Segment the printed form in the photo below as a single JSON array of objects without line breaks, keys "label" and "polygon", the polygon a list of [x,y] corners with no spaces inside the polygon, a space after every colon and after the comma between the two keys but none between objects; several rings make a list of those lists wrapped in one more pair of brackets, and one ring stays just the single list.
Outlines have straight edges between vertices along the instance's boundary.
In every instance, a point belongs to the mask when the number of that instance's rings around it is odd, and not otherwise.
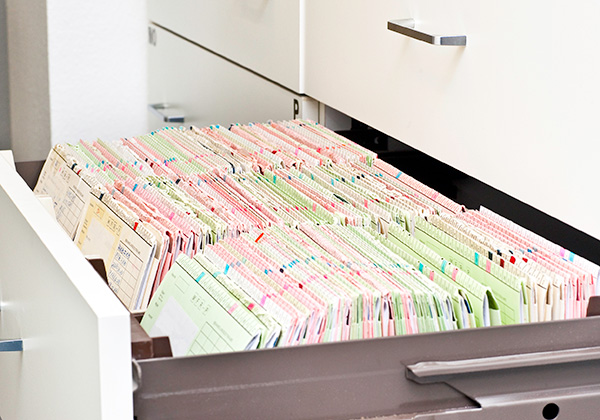
[{"label": "printed form", "polygon": [[91,193],[89,204],[82,217],[81,225],[75,240],[76,244],[85,255],[97,255],[104,259],[107,273],[109,286],[130,311],[139,310],[155,252],[156,242],[143,237],[133,228],[112,208]]},{"label": "printed form", "polygon": [[57,221],[69,235],[73,239],[76,234],[81,215],[86,205],[86,202],[90,195],[91,187],[77,174],[73,171],[64,158],[53,149],[52,149],[45,163],[33,193],[39,196],[48,196],[52,198],[55,213]]}]

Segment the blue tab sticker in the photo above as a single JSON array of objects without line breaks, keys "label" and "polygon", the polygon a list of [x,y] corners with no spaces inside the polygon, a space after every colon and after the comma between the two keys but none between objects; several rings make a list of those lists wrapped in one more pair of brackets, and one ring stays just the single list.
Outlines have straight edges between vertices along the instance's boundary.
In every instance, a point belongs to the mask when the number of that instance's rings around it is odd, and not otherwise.
[{"label": "blue tab sticker", "polygon": [[442,274],[443,273],[445,273],[445,269],[447,265],[447,261],[445,260],[443,260],[441,267]]},{"label": "blue tab sticker", "polygon": [[422,274],[423,273],[423,269],[424,267],[422,263],[419,263],[419,270]]},{"label": "blue tab sticker", "polygon": [[475,251],[474,257],[474,261],[477,266],[479,266],[479,254],[476,252]]},{"label": "blue tab sticker", "polygon": [[226,276],[230,267],[228,263],[225,267],[224,272],[224,273]]},{"label": "blue tab sticker", "polygon": [[569,258],[568,258],[570,262],[573,262],[574,260],[575,254],[572,252],[569,253]]},{"label": "blue tab sticker", "polygon": [[395,178],[399,178],[402,174],[402,171],[399,171]]},{"label": "blue tab sticker", "polygon": [[135,184],[134,185],[132,190],[134,193],[138,185],[137,183]]},{"label": "blue tab sticker", "polygon": [[203,272],[196,278],[196,282],[199,283],[202,278],[203,278],[206,273],[204,272]]}]

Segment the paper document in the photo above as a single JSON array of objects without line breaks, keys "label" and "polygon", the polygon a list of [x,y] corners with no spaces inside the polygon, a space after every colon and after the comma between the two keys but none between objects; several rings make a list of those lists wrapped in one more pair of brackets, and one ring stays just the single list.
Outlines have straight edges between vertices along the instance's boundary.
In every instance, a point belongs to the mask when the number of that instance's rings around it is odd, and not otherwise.
[{"label": "paper document", "polygon": [[69,235],[73,239],[77,230],[79,222],[91,189],[90,185],[80,177],[77,173],[72,170],[73,164],[69,165],[65,158],[58,153],[55,149],[52,149],[43,167],[34,191],[35,195],[46,195],[52,198],[55,215],[58,222]]},{"label": "paper document", "polygon": [[77,233],[75,243],[85,255],[99,255],[105,262],[109,285],[126,307],[131,311],[138,310],[141,306],[147,280],[150,274],[152,262],[155,252],[156,242],[150,233],[144,229],[140,222],[134,229],[124,220],[124,216],[115,201],[110,201],[110,206],[91,193],[89,204],[83,214],[80,228]]},{"label": "paper document", "polygon": [[210,293],[201,285],[204,277],[212,277],[208,274],[194,276],[183,266],[192,263],[187,256],[181,254],[159,287],[151,302],[141,323],[142,327],[153,337],[167,335],[171,341],[173,356],[193,355],[246,350],[257,348],[262,331],[250,330],[243,320],[236,319],[232,313],[237,307],[232,306],[227,308],[223,306],[223,299]]}]

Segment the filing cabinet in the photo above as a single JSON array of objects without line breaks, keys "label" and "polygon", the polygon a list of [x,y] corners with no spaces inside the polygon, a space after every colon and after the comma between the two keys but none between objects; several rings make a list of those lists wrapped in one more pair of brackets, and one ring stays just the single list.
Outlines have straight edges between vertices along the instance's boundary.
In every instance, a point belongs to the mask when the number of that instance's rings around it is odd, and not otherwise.
[{"label": "filing cabinet", "polygon": [[[478,2],[471,0],[383,0],[375,2],[352,0],[256,0],[168,1],[149,0],[149,103],[155,106],[156,126],[181,124],[163,120],[183,112],[185,124],[205,125],[300,117],[318,120],[318,107],[326,104],[387,133],[598,238],[595,156],[599,149],[594,115],[600,99],[599,54],[594,45],[600,31],[593,18],[600,7],[592,2]],[[0,416],[5,420],[51,415],[66,418],[131,419],[134,408],[138,420],[157,418],[352,418],[394,415],[411,418],[468,419],[539,418],[547,407],[560,406],[562,415],[595,418],[598,402],[599,318],[575,320],[227,354],[139,361],[133,364],[135,394],[132,398],[128,314],[92,271],[73,244],[54,226],[24,184],[0,162],[0,206],[4,244],[0,257],[1,338],[24,338],[24,353],[1,354]],[[466,36],[466,46],[434,46],[387,29],[388,21],[411,18],[418,32]],[[419,362],[431,362],[447,372],[420,370]],[[35,263],[21,248],[36,255]]]},{"label": "filing cabinet", "polygon": [[150,130],[172,125],[194,125],[200,127],[216,124],[244,123],[299,118],[318,120],[319,105],[315,100],[297,93],[237,64],[199,46],[156,25],[149,25],[148,70],[149,87],[148,92]]},{"label": "filing cabinet", "polygon": [[148,20],[173,32],[229,60],[297,93],[304,93],[303,84],[303,65],[304,0],[205,0],[201,1],[187,0],[176,0],[170,1],[148,0]]},{"label": "filing cabinet", "polygon": [[[385,0],[374,2],[355,0],[306,1],[305,25],[306,77],[305,86],[307,95],[366,123],[596,238],[600,238],[600,221],[594,211],[600,204],[596,183],[596,157],[600,152],[595,114],[600,107],[600,54],[596,45],[600,29],[590,17],[600,15],[600,5],[594,2],[510,1],[495,3],[466,0]],[[388,21],[412,19],[415,29],[426,34],[466,37],[466,46],[432,45],[388,29]]]}]

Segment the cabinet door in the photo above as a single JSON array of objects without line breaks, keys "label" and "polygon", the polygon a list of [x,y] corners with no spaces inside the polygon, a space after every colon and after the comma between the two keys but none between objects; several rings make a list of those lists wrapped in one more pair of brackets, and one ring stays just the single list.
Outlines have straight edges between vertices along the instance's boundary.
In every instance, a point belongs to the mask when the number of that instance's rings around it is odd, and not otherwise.
[{"label": "cabinet door", "polygon": [[303,93],[303,86],[301,78],[301,13],[304,0],[185,0],[149,0],[148,5],[148,13],[150,21],[178,34],[296,92]]},{"label": "cabinet door", "polygon": [[[600,16],[600,3],[585,1],[568,2],[535,0],[494,2],[469,0],[382,0],[375,2],[352,0],[325,0],[306,3],[306,93],[311,96],[398,139],[595,237],[600,239],[600,220],[595,213],[600,203],[597,185],[596,157],[600,154],[599,130],[596,123],[600,100],[600,50],[597,45],[600,29],[595,17]],[[387,30],[388,20],[413,18],[417,29],[430,34],[467,35],[467,46],[436,46]]]},{"label": "cabinet door", "polygon": [[[318,119],[318,105],[315,101],[292,92],[161,28],[151,25],[149,29],[152,35],[149,50],[149,104],[166,104],[180,109],[185,116],[185,125],[195,125],[200,127],[215,124],[228,125],[234,123],[260,122],[295,118]],[[150,131],[166,125],[182,125],[163,121],[153,112],[150,120]]]}]

